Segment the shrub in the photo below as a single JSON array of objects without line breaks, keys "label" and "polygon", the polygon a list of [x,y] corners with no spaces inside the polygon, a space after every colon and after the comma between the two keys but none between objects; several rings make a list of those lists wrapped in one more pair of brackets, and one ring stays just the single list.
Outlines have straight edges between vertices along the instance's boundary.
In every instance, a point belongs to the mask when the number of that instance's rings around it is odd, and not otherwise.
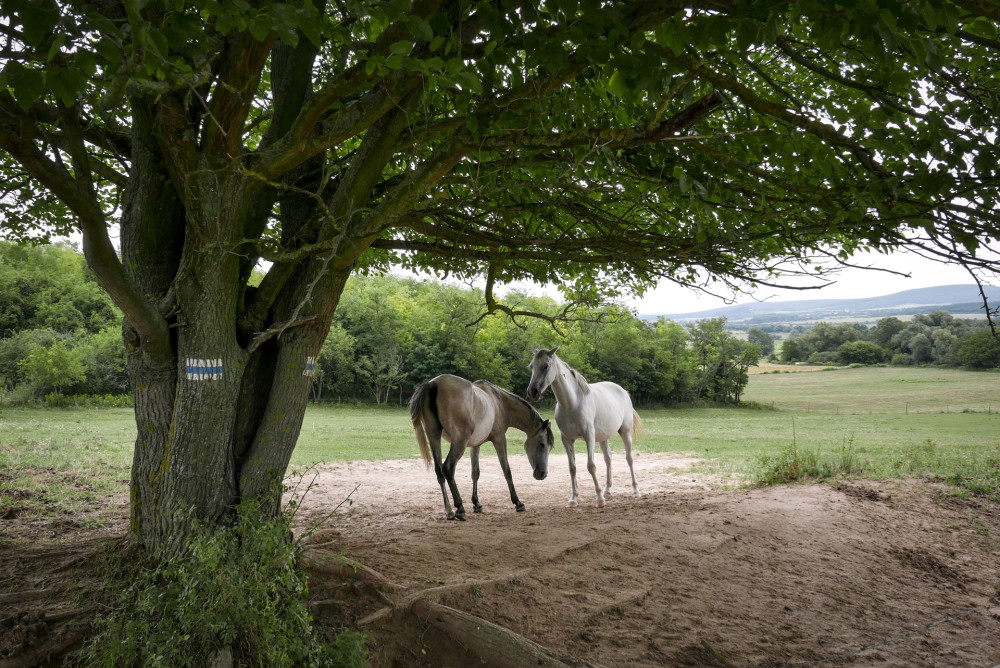
[{"label": "shrub", "polygon": [[874,343],[869,341],[854,341],[845,343],[838,347],[837,352],[837,357],[841,364],[851,364],[874,365],[883,362],[885,358],[885,352],[881,347]]},{"label": "shrub", "polygon": [[256,504],[245,502],[239,506],[235,525],[220,529],[199,526],[187,543],[187,556],[138,568],[126,556],[116,568],[119,572],[108,585],[113,613],[98,622],[98,633],[85,649],[82,657],[87,665],[206,666],[219,652],[230,651],[235,665],[258,666],[336,666],[362,668],[367,665],[362,635],[343,630],[330,646],[314,631],[307,605],[307,579],[294,565],[299,542],[289,542],[290,531],[287,519],[264,520]]}]

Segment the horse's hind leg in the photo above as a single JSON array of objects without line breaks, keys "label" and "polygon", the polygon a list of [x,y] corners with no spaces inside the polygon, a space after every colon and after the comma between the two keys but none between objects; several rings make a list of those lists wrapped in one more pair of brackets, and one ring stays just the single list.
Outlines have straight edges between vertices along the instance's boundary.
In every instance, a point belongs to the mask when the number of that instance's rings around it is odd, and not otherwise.
[{"label": "horse's hind leg", "polygon": [[634,470],[633,457],[632,451],[633,447],[632,435],[630,430],[622,429],[619,434],[623,440],[627,462],[630,470],[632,483],[632,488],[635,495],[641,495],[637,482]]},{"label": "horse's hind leg", "polygon": [[454,519],[454,515],[446,488],[446,477],[444,473],[441,452],[441,442],[440,435],[427,434],[434,464],[435,473],[442,492],[444,505],[446,513],[447,519]]},{"label": "horse's hind leg", "polygon": [[470,455],[471,459],[472,478],[473,484],[472,498],[473,508],[475,513],[482,513],[483,509],[479,502],[478,493],[478,481],[480,477],[479,455],[480,451],[479,446],[471,449]]},{"label": "horse's hind leg", "polygon": [[449,519],[456,519],[464,521],[466,519],[466,515],[454,476],[457,463],[465,449],[465,445],[460,445],[453,441],[449,453],[442,464],[442,471],[451,491],[455,506],[455,511],[453,515],[449,513]]},{"label": "horse's hind leg", "polygon": [[608,440],[603,440],[599,444],[603,454],[606,467],[606,486],[603,490],[605,497],[610,496],[610,493],[612,485],[612,469],[611,454]]}]

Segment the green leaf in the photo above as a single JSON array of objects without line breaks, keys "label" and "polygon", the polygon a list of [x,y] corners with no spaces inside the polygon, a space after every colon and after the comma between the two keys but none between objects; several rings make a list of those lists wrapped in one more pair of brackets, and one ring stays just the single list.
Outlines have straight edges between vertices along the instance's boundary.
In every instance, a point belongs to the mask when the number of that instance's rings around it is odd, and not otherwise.
[{"label": "green leaf", "polygon": [[405,40],[401,40],[393,43],[390,47],[390,53],[394,55],[403,56],[409,55],[413,48],[413,42]]},{"label": "green leaf", "polygon": [[122,55],[121,48],[106,38],[99,41],[95,46],[97,53],[111,65],[119,65],[122,61]]},{"label": "green leaf", "polygon": [[77,95],[86,89],[87,78],[81,71],[63,68],[58,68],[48,71],[47,82],[49,87],[65,106],[71,106],[75,104]]},{"label": "green leaf", "polygon": [[23,109],[28,109],[36,101],[43,97],[45,90],[45,75],[44,71],[24,68],[20,63],[12,62],[4,69],[4,77],[8,86],[11,90],[16,101]]},{"label": "green leaf", "polygon": [[32,0],[25,3],[20,12],[23,36],[27,44],[34,47],[40,46],[47,36],[55,29],[60,17],[59,9],[54,2],[46,2],[42,0]]},{"label": "green leaf", "polygon": [[249,31],[254,38],[255,39],[260,42],[265,42],[271,33],[271,28],[270,23],[265,15],[259,14],[250,21],[249,27]]},{"label": "green leaf", "polygon": [[629,91],[625,78],[620,71],[616,71],[612,76],[608,84],[608,91],[614,94],[620,99],[624,98]]}]

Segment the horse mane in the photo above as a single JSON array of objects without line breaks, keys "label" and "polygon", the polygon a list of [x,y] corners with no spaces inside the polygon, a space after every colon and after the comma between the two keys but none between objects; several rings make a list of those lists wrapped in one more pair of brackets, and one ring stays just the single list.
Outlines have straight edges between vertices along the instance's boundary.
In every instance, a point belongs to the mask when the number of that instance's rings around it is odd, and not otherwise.
[{"label": "horse mane", "polygon": [[579,388],[585,395],[590,393],[591,389],[588,381],[575,369],[563,361],[563,362],[570,371]]},{"label": "horse mane", "polygon": [[540,427],[544,423],[544,419],[536,409],[524,398],[488,381],[481,380],[475,382],[485,385],[496,394],[501,394],[509,397],[515,400],[528,409],[534,423],[536,427]]}]

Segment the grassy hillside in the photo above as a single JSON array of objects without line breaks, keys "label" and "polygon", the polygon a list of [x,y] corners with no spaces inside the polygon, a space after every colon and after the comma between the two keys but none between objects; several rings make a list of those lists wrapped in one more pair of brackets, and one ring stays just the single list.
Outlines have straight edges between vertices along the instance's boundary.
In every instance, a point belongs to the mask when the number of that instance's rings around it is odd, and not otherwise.
[{"label": "grassy hillside", "polygon": [[1000,372],[970,372],[957,369],[900,367],[868,368],[845,368],[803,367],[771,365],[768,372],[753,375],[743,397],[746,401],[759,403],[784,410],[850,413],[909,413],[1000,412]]}]

